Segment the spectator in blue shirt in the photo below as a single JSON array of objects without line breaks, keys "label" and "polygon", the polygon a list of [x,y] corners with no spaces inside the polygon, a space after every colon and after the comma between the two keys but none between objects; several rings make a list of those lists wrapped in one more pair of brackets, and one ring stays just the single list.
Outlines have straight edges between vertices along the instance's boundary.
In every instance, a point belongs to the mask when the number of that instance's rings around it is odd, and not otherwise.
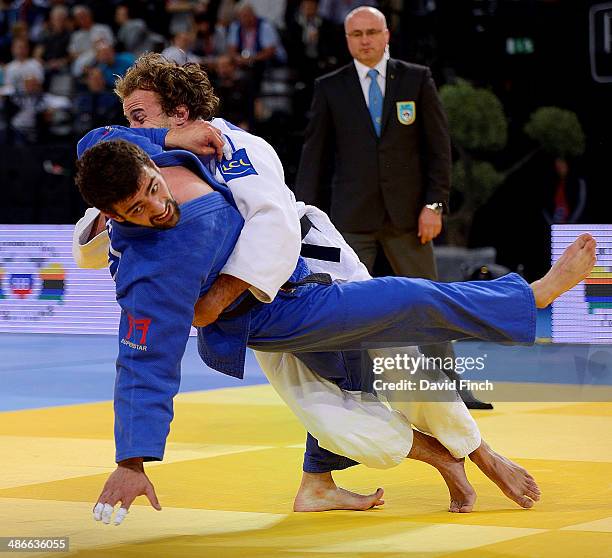
[{"label": "spectator in blue shirt", "polygon": [[236,10],[237,18],[230,26],[228,34],[228,51],[240,66],[251,66],[272,61],[279,63],[285,63],[287,58],[285,50],[280,40],[278,32],[268,20],[257,17],[253,8],[248,1],[243,1],[238,4]]},{"label": "spectator in blue shirt", "polygon": [[112,45],[104,41],[100,41],[95,44],[96,58],[96,66],[100,68],[104,77],[105,82],[109,88],[113,88],[114,84],[117,75],[122,77],[127,70],[135,61],[135,57],[132,53],[126,52],[117,53]]}]

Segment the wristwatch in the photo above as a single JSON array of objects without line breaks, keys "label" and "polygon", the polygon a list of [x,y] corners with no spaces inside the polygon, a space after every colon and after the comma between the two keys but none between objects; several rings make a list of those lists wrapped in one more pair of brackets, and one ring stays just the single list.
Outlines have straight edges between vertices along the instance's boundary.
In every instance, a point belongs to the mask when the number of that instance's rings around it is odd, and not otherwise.
[{"label": "wristwatch", "polygon": [[444,204],[440,202],[436,202],[434,203],[426,204],[425,207],[431,210],[437,214],[437,215],[441,215],[443,212],[444,208]]}]

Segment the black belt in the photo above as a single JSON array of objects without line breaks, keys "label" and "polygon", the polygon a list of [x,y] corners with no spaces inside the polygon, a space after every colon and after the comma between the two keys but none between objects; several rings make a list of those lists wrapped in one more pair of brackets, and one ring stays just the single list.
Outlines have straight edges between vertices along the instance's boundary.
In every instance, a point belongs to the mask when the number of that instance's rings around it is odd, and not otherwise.
[{"label": "black belt", "polygon": [[[340,261],[341,248],[302,243],[301,248],[300,255],[305,258],[320,260],[339,263]],[[304,240],[304,239],[313,226],[316,230],[316,228],[305,214],[300,220],[301,234],[301,239]]]},{"label": "black belt", "polygon": [[[221,313],[219,317],[220,320],[232,319],[243,315],[263,303],[253,295],[251,291],[247,291],[241,301],[234,307]],[[326,273],[315,273],[309,275],[298,281],[286,281],[280,288],[281,291],[291,293],[297,288],[304,285],[314,283],[328,285],[332,285],[332,279],[330,275]]]},{"label": "black belt", "polygon": [[[307,258],[333,262],[340,262],[340,248],[301,243],[301,256]],[[234,307],[221,313],[218,319],[232,319],[243,315],[257,306],[262,303],[249,291],[247,291],[241,301]],[[316,283],[330,285],[332,282],[331,275],[324,273],[313,273],[296,282],[290,281],[285,282],[280,288],[281,291],[288,292],[293,292],[297,287],[312,283]],[[311,229],[316,228],[305,214],[300,220],[301,238],[303,240]]]}]

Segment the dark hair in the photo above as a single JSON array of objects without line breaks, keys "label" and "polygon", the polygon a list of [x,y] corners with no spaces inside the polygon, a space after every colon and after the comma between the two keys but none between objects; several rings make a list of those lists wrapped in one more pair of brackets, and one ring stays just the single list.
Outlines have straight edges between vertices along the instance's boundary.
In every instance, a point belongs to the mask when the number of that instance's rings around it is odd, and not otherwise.
[{"label": "dark hair", "polygon": [[153,167],[154,164],[147,154],[139,147],[123,140],[110,140],[101,142],[85,151],[76,164],[75,182],[84,200],[89,204],[106,213],[115,213],[115,204],[128,199],[137,193],[144,166]]},{"label": "dark hair", "polygon": [[115,83],[115,93],[123,100],[137,90],[151,91],[157,94],[163,111],[167,116],[174,116],[179,105],[186,105],[189,110],[189,118],[193,120],[200,118],[208,120],[215,115],[219,105],[219,99],[214,93],[211,83],[206,72],[197,63],[187,63],[183,65],[168,60],[159,54],[148,53],[139,57],[131,68],[129,68],[124,77],[119,77]]}]

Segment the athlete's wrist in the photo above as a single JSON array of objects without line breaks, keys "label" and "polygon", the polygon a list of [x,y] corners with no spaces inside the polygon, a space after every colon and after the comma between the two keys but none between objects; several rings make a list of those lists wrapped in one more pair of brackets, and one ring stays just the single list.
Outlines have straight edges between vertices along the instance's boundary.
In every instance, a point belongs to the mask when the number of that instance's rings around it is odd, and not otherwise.
[{"label": "athlete's wrist", "polygon": [[120,467],[127,468],[139,472],[144,472],[144,467],[143,463],[144,461],[143,457],[133,457],[121,461],[116,464]]}]

